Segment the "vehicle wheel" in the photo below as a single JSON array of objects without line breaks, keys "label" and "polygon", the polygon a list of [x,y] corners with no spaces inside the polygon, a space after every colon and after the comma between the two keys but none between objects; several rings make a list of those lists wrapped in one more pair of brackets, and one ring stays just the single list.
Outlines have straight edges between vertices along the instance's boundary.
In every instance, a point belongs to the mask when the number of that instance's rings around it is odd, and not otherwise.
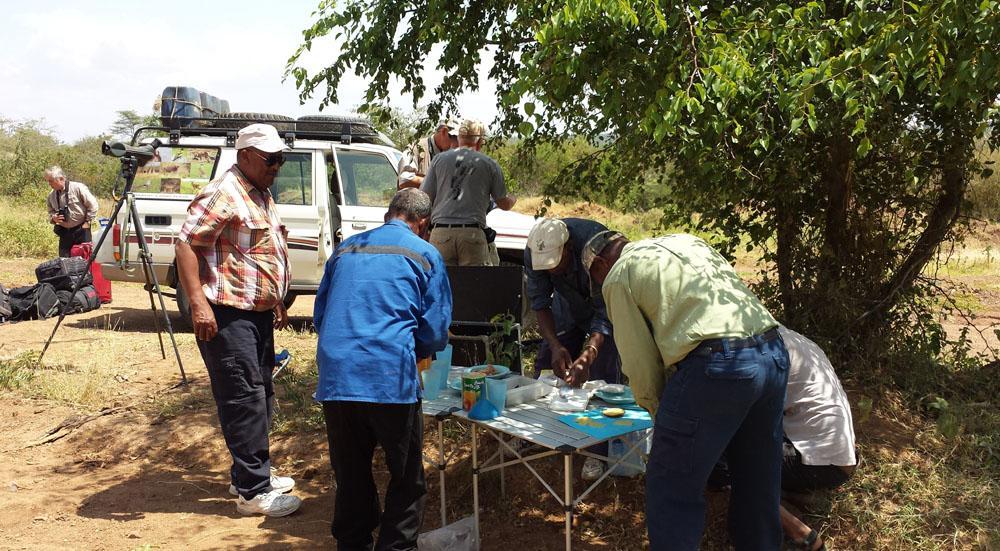
[{"label": "vehicle wheel", "polygon": [[193,325],[191,319],[191,309],[189,300],[182,286],[178,283],[176,290],[176,303],[180,314],[179,318],[174,325],[174,329],[180,331],[189,331],[193,330]]},{"label": "vehicle wheel", "polygon": [[228,129],[240,129],[254,122],[265,123],[273,125],[279,131],[295,131],[295,119],[287,116],[274,114],[243,112],[221,113],[213,122],[214,127]]},{"label": "vehicle wheel", "polygon": [[364,117],[358,116],[312,115],[310,116],[303,116],[298,118],[296,127],[299,132],[307,133],[311,131],[334,132],[342,132],[344,125],[349,123],[351,134],[355,136],[366,135],[374,136],[376,133],[370,120]]}]

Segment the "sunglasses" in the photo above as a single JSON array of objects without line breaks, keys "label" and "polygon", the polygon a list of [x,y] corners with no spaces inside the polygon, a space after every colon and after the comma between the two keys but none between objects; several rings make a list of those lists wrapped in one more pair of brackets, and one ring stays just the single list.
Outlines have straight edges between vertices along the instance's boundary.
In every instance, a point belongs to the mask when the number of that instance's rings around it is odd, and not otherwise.
[{"label": "sunglasses", "polygon": [[280,166],[284,164],[285,158],[282,153],[273,153],[265,156],[260,152],[252,148],[251,151],[264,161],[267,167],[272,167],[276,165]]}]

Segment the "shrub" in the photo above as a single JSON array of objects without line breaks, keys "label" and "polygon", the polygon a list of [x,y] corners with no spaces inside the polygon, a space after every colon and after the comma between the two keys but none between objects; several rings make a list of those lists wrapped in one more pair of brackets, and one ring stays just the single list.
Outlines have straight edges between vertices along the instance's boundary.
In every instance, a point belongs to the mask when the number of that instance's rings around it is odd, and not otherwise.
[{"label": "shrub", "polygon": [[32,196],[30,200],[25,199],[15,200],[0,198],[0,257],[23,257],[50,258],[56,256],[58,241],[47,219],[47,212],[43,200]]}]

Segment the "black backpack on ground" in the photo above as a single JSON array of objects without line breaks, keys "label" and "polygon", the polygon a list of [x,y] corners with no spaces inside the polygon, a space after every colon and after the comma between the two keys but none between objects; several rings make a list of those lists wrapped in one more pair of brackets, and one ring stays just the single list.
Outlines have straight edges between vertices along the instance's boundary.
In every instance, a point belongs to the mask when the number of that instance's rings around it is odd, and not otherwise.
[{"label": "black backpack on ground", "polygon": [[11,289],[9,297],[12,313],[11,320],[24,320],[45,319],[59,313],[60,303],[54,287],[48,283],[40,283],[35,285],[25,286]]},{"label": "black backpack on ground", "polygon": [[78,290],[75,295],[71,295],[71,290],[63,290],[55,291],[61,306],[66,308],[66,313],[71,314],[88,312],[99,307],[100,303],[99,297],[95,288],[93,285],[85,285]]},{"label": "black backpack on ground", "polygon": [[93,284],[93,276],[87,269],[87,259],[76,257],[61,258],[46,261],[37,266],[35,270],[36,278],[39,283],[49,283],[57,290],[71,291],[79,279],[84,280],[80,287]]},{"label": "black backpack on ground", "polygon": [[9,298],[9,291],[2,285],[0,285],[0,324],[9,321],[12,317],[12,311]]}]

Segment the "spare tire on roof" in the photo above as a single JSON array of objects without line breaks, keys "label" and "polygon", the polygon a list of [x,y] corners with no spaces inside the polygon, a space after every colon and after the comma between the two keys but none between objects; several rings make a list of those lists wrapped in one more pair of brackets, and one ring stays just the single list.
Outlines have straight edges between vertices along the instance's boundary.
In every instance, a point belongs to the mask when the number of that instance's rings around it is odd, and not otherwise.
[{"label": "spare tire on roof", "polygon": [[345,124],[349,124],[351,136],[376,136],[377,132],[368,118],[357,115],[312,115],[299,117],[296,124],[297,132],[305,134],[311,131],[318,132],[343,132]]},{"label": "spare tire on roof", "polygon": [[242,112],[233,112],[231,113],[219,113],[213,122],[216,128],[233,129],[239,129],[254,123],[264,123],[273,125],[279,131],[295,131],[295,119],[287,116],[274,114]]}]

